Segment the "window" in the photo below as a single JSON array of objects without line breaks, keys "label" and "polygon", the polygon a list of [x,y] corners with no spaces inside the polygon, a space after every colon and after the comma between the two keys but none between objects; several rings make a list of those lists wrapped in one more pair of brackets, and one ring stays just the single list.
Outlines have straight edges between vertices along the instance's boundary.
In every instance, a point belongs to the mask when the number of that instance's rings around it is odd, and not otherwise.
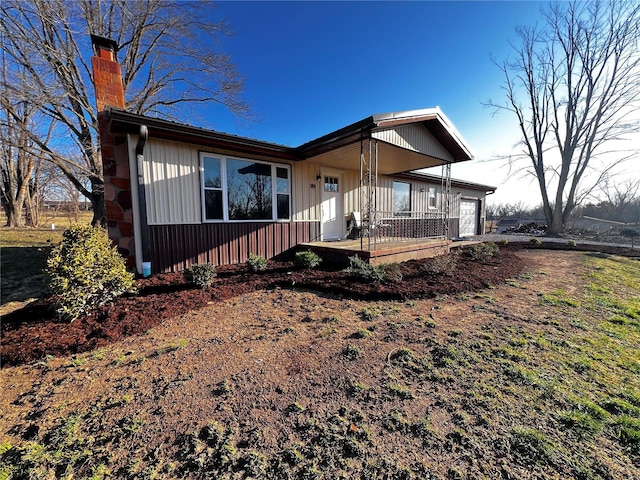
[{"label": "window", "polygon": [[203,157],[204,179],[204,194],[205,218],[210,219],[223,220],[223,197],[221,167],[221,162],[219,158]]},{"label": "window", "polygon": [[324,179],[324,191],[327,192],[339,192],[339,181],[338,177],[333,177],[325,176]]},{"label": "window", "polygon": [[219,158],[204,154],[201,157],[203,188],[203,213],[205,221],[224,221],[290,220],[290,199],[291,191],[289,166],[256,161],[232,158]]},{"label": "window", "polygon": [[437,207],[436,188],[437,187],[429,187],[428,192],[428,207],[431,208],[435,208]]},{"label": "window", "polygon": [[410,198],[410,194],[411,188],[409,183],[399,182],[393,181],[393,211],[395,215],[399,215],[408,214],[411,209]]},{"label": "window", "polygon": [[290,194],[289,173],[289,169],[285,167],[276,167],[276,188],[277,210],[277,220],[285,220],[290,218]]}]

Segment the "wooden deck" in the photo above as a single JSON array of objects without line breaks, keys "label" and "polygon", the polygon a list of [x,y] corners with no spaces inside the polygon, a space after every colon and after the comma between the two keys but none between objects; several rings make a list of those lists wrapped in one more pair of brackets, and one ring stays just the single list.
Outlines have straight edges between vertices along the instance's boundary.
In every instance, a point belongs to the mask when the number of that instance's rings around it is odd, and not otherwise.
[{"label": "wooden deck", "polygon": [[313,242],[301,243],[301,247],[307,247],[324,259],[329,261],[346,263],[351,256],[356,255],[374,265],[399,262],[410,260],[434,257],[448,252],[453,242],[445,239],[401,239],[374,244],[372,240],[370,250],[367,238],[362,240],[362,248],[360,239],[326,242]]}]

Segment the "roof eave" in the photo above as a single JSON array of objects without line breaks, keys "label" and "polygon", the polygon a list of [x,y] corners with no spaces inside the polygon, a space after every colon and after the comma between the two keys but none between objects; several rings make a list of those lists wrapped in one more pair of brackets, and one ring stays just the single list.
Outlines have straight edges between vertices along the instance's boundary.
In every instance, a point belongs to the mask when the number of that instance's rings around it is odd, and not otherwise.
[{"label": "roof eave", "polygon": [[[489,192],[495,192],[498,188],[495,186],[490,186],[476,183],[469,181],[451,178],[452,185],[460,187],[467,188]],[[411,171],[394,175],[401,178],[408,178],[427,181],[434,181],[441,182],[442,177],[436,175]]]},{"label": "roof eave", "polygon": [[232,148],[239,151],[251,153],[265,154],[288,160],[301,160],[296,154],[294,148],[272,143],[224,133],[169,121],[136,114],[117,109],[108,110],[111,131],[115,133],[127,133],[138,134],[140,125],[148,126],[150,136],[167,140],[180,141],[189,141],[197,145],[220,148]]},{"label": "roof eave", "polygon": [[310,141],[296,148],[296,153],[301,156],[307,158],[312,157],[331,150],[359,141],[362,136],[369,133],[376,125],[372,116],[366,118]]}]

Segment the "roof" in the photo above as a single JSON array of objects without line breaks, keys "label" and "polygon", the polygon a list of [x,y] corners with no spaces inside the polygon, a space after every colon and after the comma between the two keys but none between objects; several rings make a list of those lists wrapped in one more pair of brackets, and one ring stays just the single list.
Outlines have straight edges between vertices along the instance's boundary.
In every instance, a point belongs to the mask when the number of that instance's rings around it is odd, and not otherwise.
[{"label": "roof", "polygon": [[112,108],[108,111],[111,121],[111,132],[116,133],[127,133],[138,134],[141,125],[147,126],[150,137],[183,142],[187,141],[203,146],[233,149],[240,152],[270,155],[280,159],[300,160],[293,148],[278,144],[216,131],[170,121],[132,113],[122,110]]},{"label": "roof", "polygon": [[456,160],[469,160],[473,159],[473,155],[460,134],[448,118],[438,106],[434,108],[394,112],[383,114],[379,114],[372,116],[379,127],[387,127],[402,124],[416,123],[420,122],[423,123],[442,145],[452,152]]},{"label": "roof", "polygon": [[[451,178],[452,187],[453,186],[487,192],[494,192],[498,187],[492,186],[484,185],[468,181]],[[403,178],[421,180],[432,182],[440,183],[442,177],[438,175],[430,174],[417,171],[412,172],[408,172],[395,175],[394,176],[399,178]]]},{"label": "roof", "polygon": [[589,216],[584,215],[575,220],[578,221],[583,220],[596,223],[600,223],[615,226],[622,226],[627,225],[623,222],[615,221]]},{"label": "roof", "polygon": [[[298,161],[308,159],[329,152],[344,152],[344,147],[352,148],[363,139],[384,131],[403,125],[419,124],[428,130],[449,154],[444,158],[431,158],[432,165],[470,160],[474,157],[453,125],[440,109],[435,108],[385,113],[373,115],[297,147],[292,147],[216,131],[156,118],[149,117],[113,108],[107,111],[111,121],[111,131],[115,133],[127,133],[138,134],[141,125],[147,126],[150,136],[169,140],[187,142],[209,147],[232,149],[239,152],[267,155],[277,158]],[[398,169],[395,173],[399,171],[409,171],[420,168],[415,162],[398,162]],[[404,149],[406,158],[423,157],[421,153]],[[389,143],[388,148],[399,149],[397,145]],[[381,141],[383,146],[388,142]]]},{"label": "roof", "polygon": [[439,107],[424,109],[393,112],[372,115],[354,123],[306,143],[297,148],[299,154],[309,157],[353,143],[368,135],[373,131],[401,125],[420,123],[427,128],[430,132],[452,155],[455,162],[471,160],[473,155],[460,134]]}]

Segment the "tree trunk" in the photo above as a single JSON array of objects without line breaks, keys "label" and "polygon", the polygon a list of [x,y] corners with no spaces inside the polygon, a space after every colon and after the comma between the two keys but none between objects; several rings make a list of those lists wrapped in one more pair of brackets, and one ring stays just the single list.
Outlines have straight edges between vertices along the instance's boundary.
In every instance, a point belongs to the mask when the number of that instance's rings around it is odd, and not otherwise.
[{"label": "tree trunk", "polygon": [[562,212],[554,211],[552,217],[550,224],[548,226],[547,235],[551,237],[559,237],[563,233],[564,227],[563,223]]},{"label": "tree trunk", "polygon": [[22,213],[22,206],[18,206],[14,204],[7,209],[8,212],[7,217],[6,227],[24,227],[24,221]]},{"label": "tree trunk", "polygon": [[89,198],[91,202],[93,211],[93,216],[91,224],[94,226],[98,225],[104,228],[107,228],[107,218],[104,197],[104,183],[102,179],[92,178],[91,181],[91,192]]}]

